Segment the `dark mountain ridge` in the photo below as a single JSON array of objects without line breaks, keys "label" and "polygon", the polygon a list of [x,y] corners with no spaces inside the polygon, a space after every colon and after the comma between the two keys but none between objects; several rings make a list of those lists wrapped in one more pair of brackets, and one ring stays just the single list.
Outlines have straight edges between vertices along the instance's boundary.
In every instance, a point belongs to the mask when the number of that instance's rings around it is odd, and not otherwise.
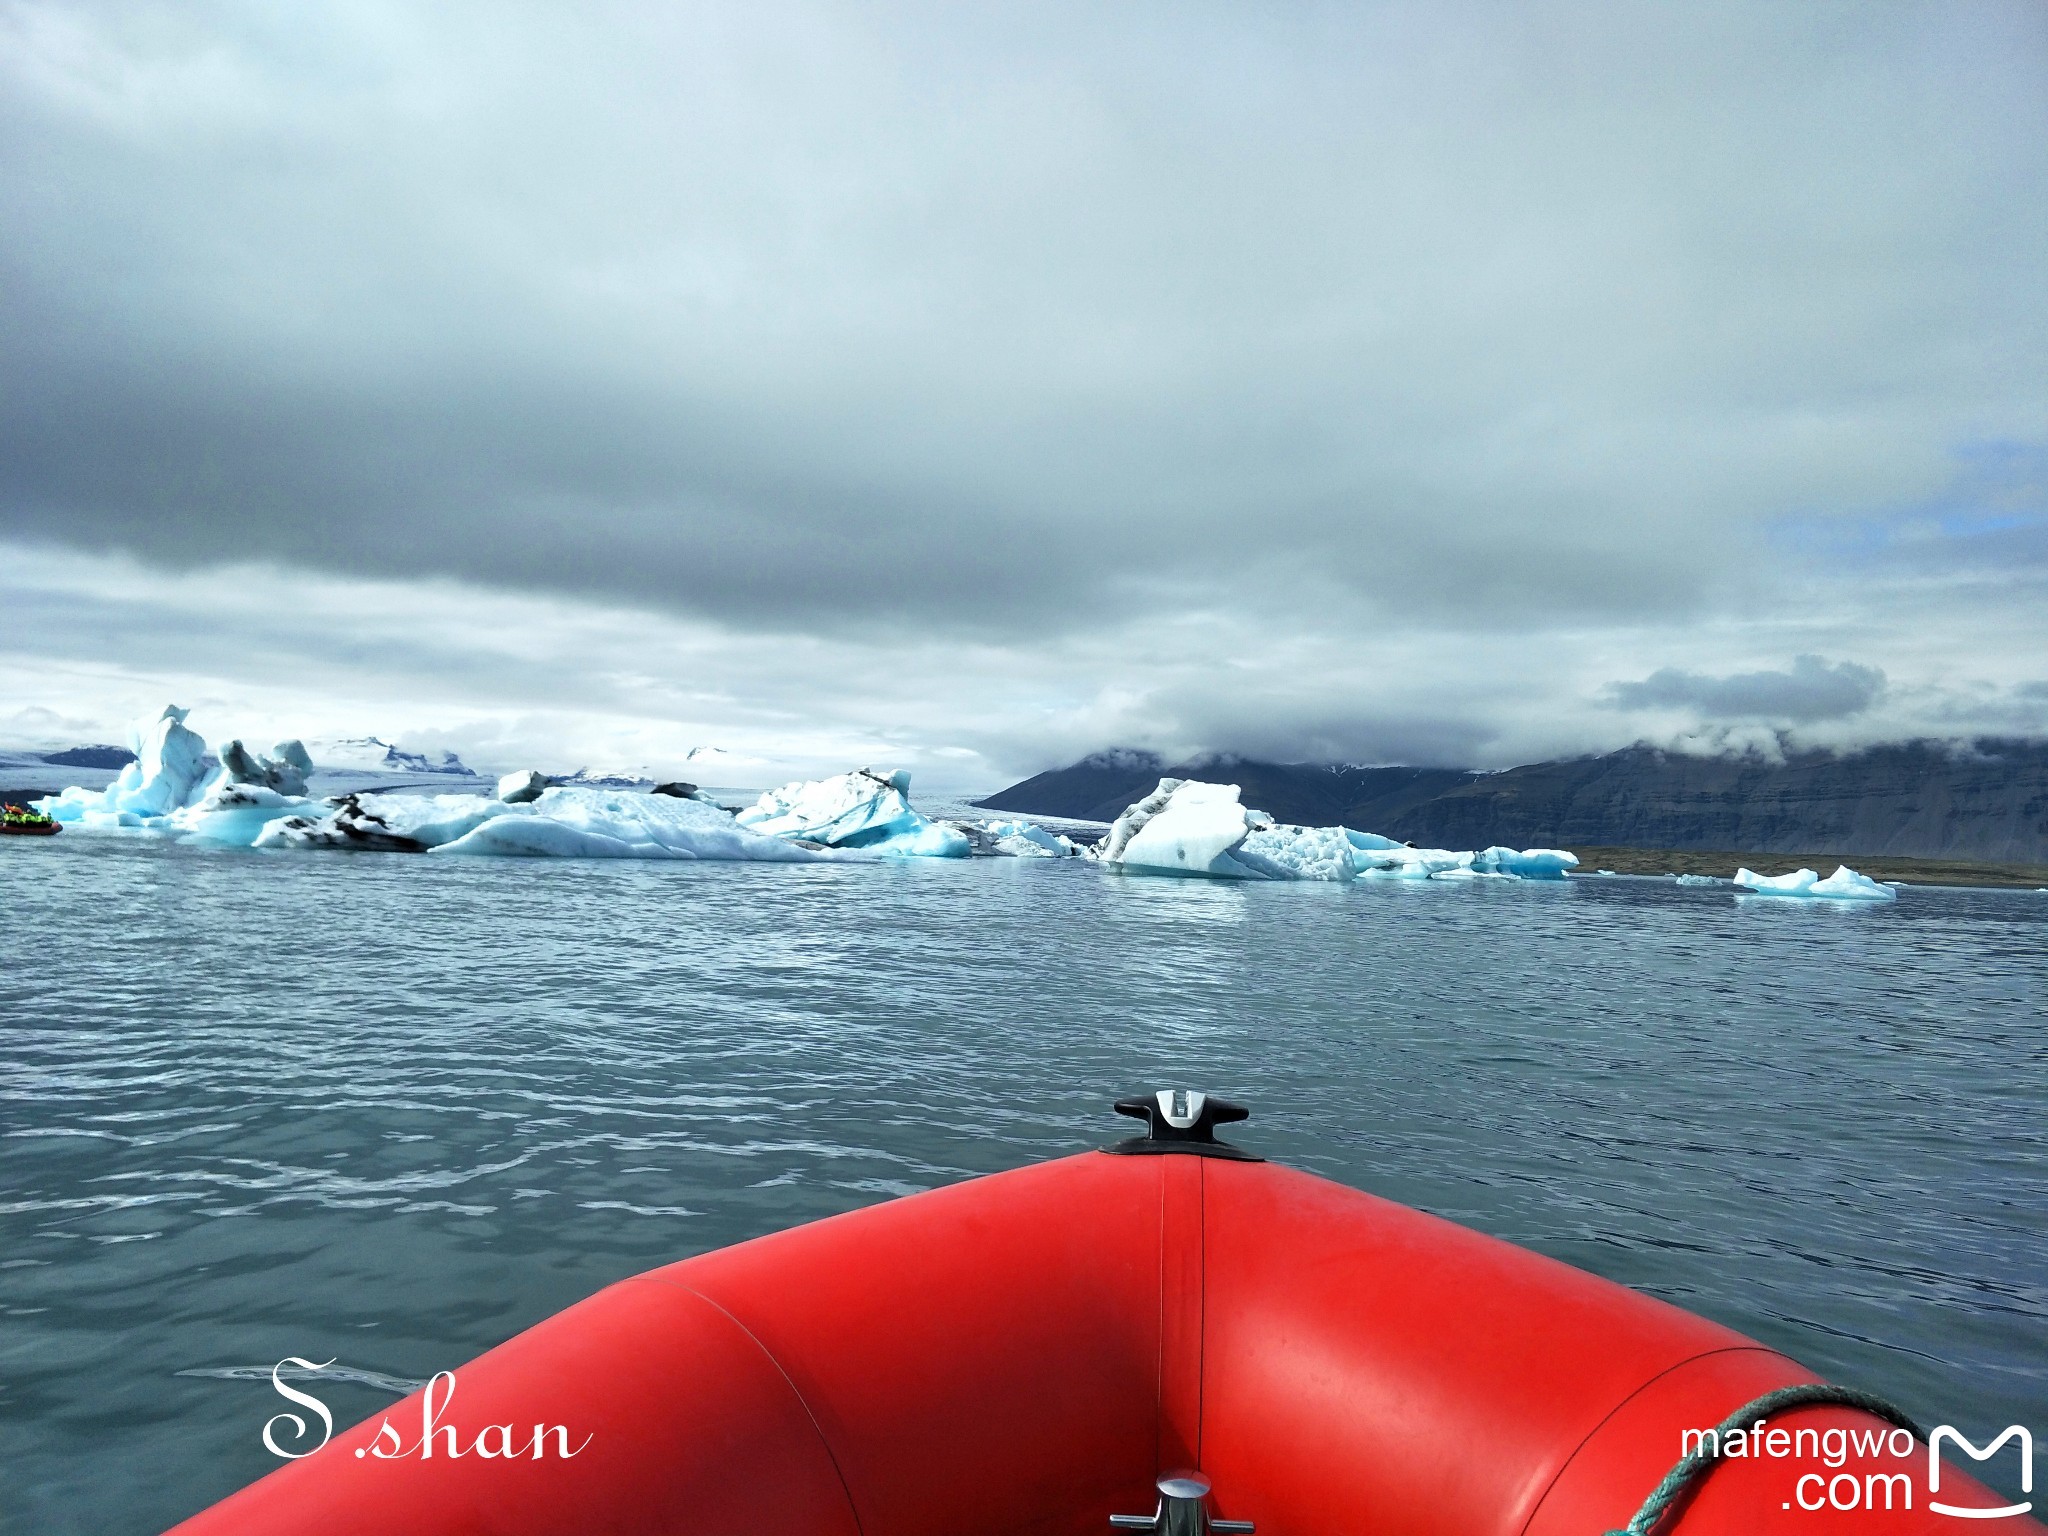
[{"label": "dark mountain ridge", "polygon": [[1489,774],[1443,769],[1271,763],[1216,756],[1168,766],[1155,755],[1117,750],[1033,777],[977,803],[993,810],[1103,820],[1112,818],[1164,775],[1239,783],[1245,802],[1298,825],[1346,825],[1433,847],[1592,846],[1797,853],[1815,851],[2027,863],[2048,862],[2048,743],[1982,740],[1963,750],[1923,740],[1849,753],[1799,752],[1776,761],[1757,756],[1693,757],[1641,745],[1602,755],[1537,763]]}]

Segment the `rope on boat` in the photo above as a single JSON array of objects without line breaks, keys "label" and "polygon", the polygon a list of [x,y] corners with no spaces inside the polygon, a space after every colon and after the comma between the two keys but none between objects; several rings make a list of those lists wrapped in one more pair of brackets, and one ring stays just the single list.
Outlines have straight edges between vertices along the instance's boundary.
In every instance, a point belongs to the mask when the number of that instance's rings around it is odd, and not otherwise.
[{"label": "rope on boat", "polygon": [[1680,1495],[1697,1479],[1705,1476],[1722,1458],[1721,1447],[1724,1437],[1747,1429],[1754,1423],[1791,1408],[1818,1405],[1848,1406],[1868,1412],[1925,1440],[1925,1431],[1900,1409],[1881,1398],[1862,1390],[1823,1383],[1814,1383],[1777,1389],[1761,1396],[1732,1413],[1674,1466],[1626,1526],[1605,1536],[1646,1536]]}]

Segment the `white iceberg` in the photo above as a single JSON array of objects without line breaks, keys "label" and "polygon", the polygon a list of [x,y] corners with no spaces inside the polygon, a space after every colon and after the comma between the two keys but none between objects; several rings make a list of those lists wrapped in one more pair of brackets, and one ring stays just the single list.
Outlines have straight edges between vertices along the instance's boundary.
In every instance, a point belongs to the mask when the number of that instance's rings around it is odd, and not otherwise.
[{"label": "white iceberg", "polygon": [[477,796],[451,795],[362,794],[343,798],[323,817],[292,816],[267,825],[254,846],[427,852],[450,855],[739,860],[786,862],[814,860],[821,854],[739,827],[728,813],[706,801],[626,791],[550,786],[537,799],[509,802]]},{"label": "white iceberg", "polygon": [[1239,803],[1239,787],[1162,777],[1154,791],[1131,805],[1116,819],[1096,856],[1113,867],[1155,873],[1243,878],[1288,878],[1276,860],[1255,854],[1256,862],[1235,857],[1253,831],[1272,827],[1271,819],[1248,810]]},{"label": "white iceberg", "polygon": [[[330,801],[326,814],[294,814],[265,824],[250,845],[262,848],[286,848],[373,852],[425,852],[429,844],[392,826],[389,820],[372,806],[362,805],[363,796],[352,794]],[[479,803],[475,797],[460,797],[474,805]]]},{"label": "white iceberg", "polygon": [[220,768],[225,781],[231,784],[257,786],[285,796],[298,797],[305,795],[313,765],[304,745],[299,740],[290,740],[273,747],[271,756],[250,753],[237,738],[225,744],[220,753]]},{"label": "white iceberg", "polygon": [[1253,827],[1233,856],[1269,878],[1345,881],[1355,877],[1360,851],[1344,828],[1305,828],[1282,825]]},{"label": "white iceberg", "polygon": [[1733,883],[1757,894],[1772,896],[1868,901],[1893,901],[1898,899],[1894,890],[1845,866],[1839,866],[1834,874],[1822,880],[1814,870],[1803,868],[1789,874],[1773,877],[1759,875],[1745,868],[1738,869]]},{"label": "white iceberg", "polygon": [[528,769],[505,774],[496,782],[495,797],[504,803],[513,804],[536,801],[549,785],[548,778],[536,770]]},{"label": "white iceberg", "polygon": [[1340,827],[1301,827],[1275,823],[1266,813],[1240,805],[1240,787],[1168,778],[1122,813],[1095,854],[1103,863],[1145,873],[1196,874],[1228,878],[1303,879],[1344,882],[1356,880],[1468,880],[1492,878],[1560,880],[1578,863],[1575,855],[1561,850],[1494,847],[1479,852],[1413,848],[1387,837]]},{"label": "white iceberg", "polygon": [[268,822],[307,811],[316,805],[303,794],[312,765],[302,744],[295,740],[279,744],[268,757],[248,751],[238,739],[227,742],[216,765],[207,758],[205,740],[183,724],[189,711],[169,705],[156,718],[138,723],[131,735],[137,756],[106,789],[96,792],[74,786],[39,803],[54,819],[89,830],[134,829],[231,846],[251,846]]},{"label": "white iceberg", "polygon": [[[724,809],[703,800],[616,790],[554,786],[530,803],[497,806],[501,814],[488,817],[454,840],[429,845],[435,854],[698,859],[790,862],[816,860],[820,855],[786,840],[764,835],[740,825]],[[422,829],[415,827],[409,834],[418,837]]]},{"label": "white iceberg", "polygon": [[316,810],[319,804],[302,796],[287,795],[265,785],[216,781],[197,802],[172,813],[157,830],[191,840],[235,847],[253,847],[266,828],[273,822]]},{"label": "white iceberg", "polygon": [[762,836],[828,848],[856,850],[883,857],[968,857],[973,843],[964,831],[929,820],[912,808],[907,797],[911,777],[906,770],[884,774],[865,768],[823,780],[794,782],[764,793],[754,805],[736,814],[738,824]]},{"label": "white iceberg", "polygon": [[1436,878],[1470,878],[1474,872],[1474,853],[1447,850],[1410,848],[1405,846],[1361,853],[1357,857],[1359,878],[1379,880],[1418,880]]},{"label": "white iceberg", "polygon": [[206,741],[184,725],[188,710],[170,704],[156,718],[141,721],[131,730],[129,746],[136,756],[103,791],[73,787],[37,802],[38,808],[58,822],[93,827],[145,827],[200,799],[206,782],[219,771],[206,764]]},{"label": "white iceberg", "polygon": [[1708,887],[1717,886],[1724,883],[1720,878],[1711,876],[1688,873],[1679,873],[1674,876],[1675,883],[1680,886]]},{"label": "white iceberg", "polygon": [[218,766],[209,764],[204,740],[184,725],[186,711],[173,706],[135,732],[137,757],[104,792],[73,788],[41,802],[60,820],[90,829],[133,829],[169,838],[231,847],[336,849],[514,855],[800,861],[826,856],[740,826],[722,808],[702,798],[593,789],[535,787],[528,776],[516,776],[536,794],[513,803],[476,794],[363,793],[319,801],[298,793],[311,766],[303,746],[289,741],[264,758],[230,741]]},{"label": "white iceberg", "polygon": [[1073,857],[1079,855],[1079,848],[1070,839],[1023,820],[992,820],[984,823],[980,829],[995,853],[1016,857]]}]

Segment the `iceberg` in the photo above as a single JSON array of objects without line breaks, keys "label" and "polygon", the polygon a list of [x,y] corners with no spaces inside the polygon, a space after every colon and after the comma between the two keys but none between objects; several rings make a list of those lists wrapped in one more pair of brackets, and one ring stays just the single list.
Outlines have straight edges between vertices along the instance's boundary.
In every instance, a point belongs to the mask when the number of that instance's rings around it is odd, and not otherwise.
[{"label": "iceberg", "polygon": [[1283,825],[1253,827],[1234,856],[1269,878],[1345,881],[1356,877],[1360,851],[1352,839],[1355,835],[1342,828],[1306,828]]},{"label": "iceberg", "polygon": [[287,795],[266,785],[221,781],[212,785],[198,801],[165,817],[162,831],[196,841],[243,848],[254,846],[270,823],[306,812],[317,804],[301,796]]},{"label": "iceberg", "polygon": [[1155,790],[1130,806],[1116,821],[1095,854],[1102,862],[1131,871],[1247,879],[1386,880],[1562,879],[1578,862],[1573,853],[1551,849],[1516,850],[1497,846],[1478,852],[1412,848],[1389,837],[1340,827],[1301,827],[1278,823],[1263,812],[1240,805],[1240,787],[1163,777]]},{"label": "iceberg", "polygon": [[251,842],[251,846],[265,848],[334,849],[344,851],[387,852],[426,852],[428,843],[393,828],[383,814],[361,804],[361,796],[352,794],[330,802],[333,808],[324,816],[290,815],[266,824]]},{"label": "iceberg", "polygon": [[1474,855],[1472,867],[1476,872],[1511,875],[1524,879],[1563,880],[1578,864],[1578,857],[1569,851],[1552,849],[1516,850],[1502,846],[1494,846]]},{"label": "iceberg", "polygon": [[114,782],[99,792],[73,787],[36,802],[43,813],[62,823],[98,827],[142,827],[155,823],[200,798],[205,781],[211,776],[204,739],[183,724],[190,711],[170,704],[156,718],[141,721],[131,730],[130,747],[137,759],[123,767]]},{"label": "iceberg", "polygon": [[1675,883],[1680,886],[1709,887],[1717,886],[1724,883],[1719,877],[1686,873],[1679,873],[1674,876]]},{"label": "iceberg", "polygon": [[229,741],[217,765],[206,757],[206,742],[184,724],[187,712],[173,705],[135,731],[136,758],[104,792],[72,788],[42,801],[61,820],[92,829],[132,829],[174,839],[227,847],[577,857],[731,859],[788,862],[828,857],[794,842],[750,831],[706,797],[548,786],[538,774],[513,775],[512,789],[533,791],[515,801],[461,793],[362,792],[324,801],[301,794],[312,765],[300,742],[283,743],[267,758]]},{"label": "iceberg", "polygon": [[969,857],[973,841],[961,830],[928,819],[911,807],[908,798],[910,774],[901,770],[885,774],[864,768],[823,780],[796,781],[764,793],[754,805],[736,814],[737,823],[759,835],[822,848],[856,850],[883,857]]},{"label": "iceberg", "polygon": [[1235,857],[1253,831],[1272,828],[1271,820],[1239,804],[1240,787],[1163,777],[1154,791],[1131,805],[1116,819],[1097,853],[1099,860],[1112,866],[1152,873],[1216,876],[1226,878],[1290,878],[1276,861],[1254,854],[1256,862]]},{"label": "iceberg", "polygon": [[506,774],[497,781],[495,788],[496,799],[509,804],[523,803],[537,800],[550,784],[548,778],[536,770],[523,770]]},{"label": "iceberg", "polygon": [[[743,826],[719,806],[702,800],[629,791],[553,786],[533,802],[496,807],[502,813],[487,817],[457,838],[428,845],[434,854],[735,860],[787,862],[815,861],[820,855],[793,842],[762,834]],[[423,829],[414,827],[409,834],[418,837]]]},{"label": "iceberg", "polygon": [[1773,877],[1759,875],[1746,868],[1738,869],[1733,883],[1756,894],[1772,896],[1867,901],[1895,901],[1897,896],[1894,890],[1845,866],[1839,866],[1834,874],[1822,880],[1814,870],[1803,868],[1789,874]]},{"label": "iceberg", "polygon": [[335,801],[327,815],[287,817],[267,825],[253,845],[262,848],[312,848],[491,856],[806,861],[822,856],[789,842],[759,835],[738,826],[727,812],[705,801],[627,791],[550,786],[535,799],[509,802],[472,795],[358,794]]},{"label": "iceberg", "polygon": [[1472,878],[1475,874],[1473,853],[1436,849],[1415,849],[1404,845],[1391,849],[1362,853],[1357,860],[1359,878],[1379,880],[1419,880],[1435,878]]},{"label": "iceberg", "polygon": [[219,754],[221,769],[228,783],[257,786],[295,797],[304,796],[313,765],[304,745],[296,739],[274,746],[271,757],[253,754],[237,739],[228,741]]},{"label": "iceberg", "polygon": [[993,820],[984,823],[980,830],[995,853],[1015,857],[1075,857],[1081,851],[1070,839],[1023,820]]}]

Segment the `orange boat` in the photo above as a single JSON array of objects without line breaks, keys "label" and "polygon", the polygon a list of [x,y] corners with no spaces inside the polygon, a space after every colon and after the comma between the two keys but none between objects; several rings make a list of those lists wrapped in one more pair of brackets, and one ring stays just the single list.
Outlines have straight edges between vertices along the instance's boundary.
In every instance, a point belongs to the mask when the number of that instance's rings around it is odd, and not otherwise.
[{"label": "orange boat", "polygon": [[51,818],[29,810],[19,805],[10,803],[0,808],[0,835],[49,836],[60,831],[60,824]]},{"label": "orange boat", "polygon": [[[349,1429],[178,1528],[184,1536],[458,1536],[659,1536],[1040,1536],[1146,1530],[1166,1536],[1592,1536],[1615,1531],[1751,1536],[1782,1532],[2039,1533],[2043,1528],[1932,1454],[1900,1414],[1866,1395],[1824,1385],[1788,1357],[1678,1308],[1445,1221],[1250,1156],[1212,1133],[1245,1111],[1197,1093],[1165,1092],[1116,1106],[1149,1121],[1145,1138],[887,1203],[703,1255],[618,1283],[434,1382],[381,1419]],[[279,1449],[316,1422],[306,1401]]]}]

